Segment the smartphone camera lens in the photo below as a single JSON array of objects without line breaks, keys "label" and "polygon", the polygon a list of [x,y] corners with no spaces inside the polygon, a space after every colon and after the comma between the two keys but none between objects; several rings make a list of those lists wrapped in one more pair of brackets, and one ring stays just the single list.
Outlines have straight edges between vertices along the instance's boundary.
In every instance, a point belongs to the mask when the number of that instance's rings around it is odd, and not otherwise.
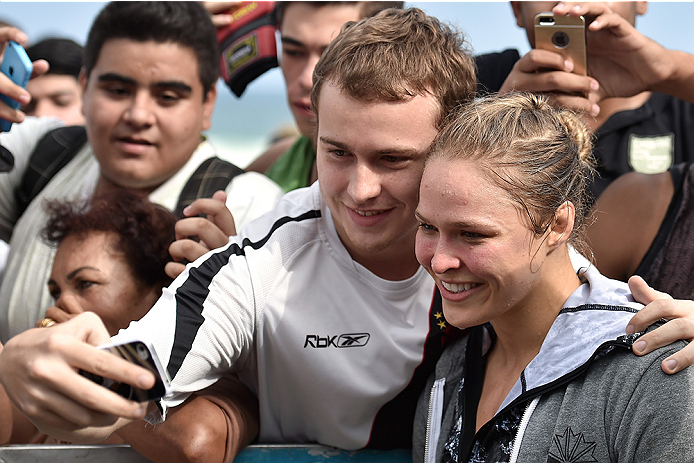
[{"label": "smartphone camera lens", "polygon": [[551,40],[556,47],[561,49],[566,48],[569,44],[569,37],[566,33],[562,31],[558,31],[553,34]]},{"label": "smartphone camera lens", "polygon": [[148,356],[147,348],[143,345],[141,344],[137,344],[136,349],[137,354],[140,359],[143,360],[147,360]]}]

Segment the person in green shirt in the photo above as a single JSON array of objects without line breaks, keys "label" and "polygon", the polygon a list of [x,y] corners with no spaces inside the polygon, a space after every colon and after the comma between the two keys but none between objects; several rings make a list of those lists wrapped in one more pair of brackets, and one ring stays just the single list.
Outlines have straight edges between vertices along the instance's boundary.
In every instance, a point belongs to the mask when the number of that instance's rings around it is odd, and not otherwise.
[{"label": "person in green shirt", "polygon": [[326,1],[312,2],[300,2],[277,2],[275,10],[275,19],[281,35],[282,51],[280,65],[287,89],[287,100],[300,134],[298,137],[288,137],[276,142],[247,167],[246,170],[264,173],[278,184],[286,192],[312,184],[317,178],[315,163],[315,151],[313,138],[315,130],[315,117],[310,105],[310,95],[314,66],[330,42],[337,34],[344,23],[372,16],[384,9],[391,7],[402,8],[403,2],[384,1],[330,2]]}]

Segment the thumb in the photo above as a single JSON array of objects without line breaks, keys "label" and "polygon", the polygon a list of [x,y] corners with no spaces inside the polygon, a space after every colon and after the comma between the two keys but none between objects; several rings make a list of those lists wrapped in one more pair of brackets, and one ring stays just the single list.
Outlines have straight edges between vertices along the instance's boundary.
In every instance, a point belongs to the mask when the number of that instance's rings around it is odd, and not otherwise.
[{"label": "thumb", "polygon": [[212,199],[214,199],[226,204],[227,199],[227,195],[225,191],[223,190],[218,190],[213,194]]},{"label": "thumb", "polygon": [[629,288],[635,300],[640,303],[646,305],[658,299],[673,299],[670,295],[656,290],[652,288],[639,276],[631,276],[628,281]]}]

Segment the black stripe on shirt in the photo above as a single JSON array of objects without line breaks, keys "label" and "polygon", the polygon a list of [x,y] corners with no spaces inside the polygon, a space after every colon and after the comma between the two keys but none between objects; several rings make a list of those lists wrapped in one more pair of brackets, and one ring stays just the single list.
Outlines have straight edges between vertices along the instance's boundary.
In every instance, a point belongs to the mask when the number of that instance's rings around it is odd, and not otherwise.
[{"label": "black stripe on shirt", "polygon": [[265,244],[276,230],[288,223],[320,218],[321,214],[320,210],[313,210],[296,217],[283,217],[275,222],[267,235],[257,242],[253,242],[246,238],[242,242],[240,247],[236,242],[223,251],[212,255],[196,268],[190,268],[188,278],[176,291],[176,325],[173,346],[167,369],[168,374],[172,380],[179,370],[185,357],[191,349],[194,340],[200,327],[205,320],[202,314],[204,302],[208,296],[210,283],[215,276],[228,262],[232,255],[240,256],[245,255],[244,248],[260,249]]}]

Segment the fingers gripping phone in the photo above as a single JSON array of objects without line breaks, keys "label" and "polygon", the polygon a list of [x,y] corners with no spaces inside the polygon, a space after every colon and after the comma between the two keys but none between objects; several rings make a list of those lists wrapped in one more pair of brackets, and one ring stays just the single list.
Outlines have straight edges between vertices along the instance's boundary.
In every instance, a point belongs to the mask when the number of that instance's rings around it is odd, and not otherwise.
[{"label": "fingers gripping phone", "polygon": [[[25,50],[17,43],[13,41],[8,41],[0,67],[0,72],[8,77],[13,82],[25,89],[31,75],[33,67],[32,63]],[[0,94],[0,100],[13,109],[18,109],[21,104],[5,95]],[[0,131],[6,132],[10,130],[12,122],[0,118]]]},{"label": "fingers gripping phone", "polygon": [[98,384],[103,386],[127,399],[142,402],[156,400],[170,393],[170,381],[165,369],[163,369],[157,357],[155,352],[150,345],[142,341],[133,341],[117,345],[110,344],[99,347],[130,362],[145,368],[153,373],[155,377],[155,384],[150,390],[145,390],[109,379],[83,370],[78,371],[80,374]]},{"label": "fingers gripping phone", "polygon": [[559,53],[566,58],[571,58],[574,64],[574,73],[582,75],[587,75],[587,60],[585,26],[585,20],[583,16],[578,17],[568,16],[556,16],[550,12],[544,12],[536,15],[534,21],[535,43],[535,48],[542,49]]}]

